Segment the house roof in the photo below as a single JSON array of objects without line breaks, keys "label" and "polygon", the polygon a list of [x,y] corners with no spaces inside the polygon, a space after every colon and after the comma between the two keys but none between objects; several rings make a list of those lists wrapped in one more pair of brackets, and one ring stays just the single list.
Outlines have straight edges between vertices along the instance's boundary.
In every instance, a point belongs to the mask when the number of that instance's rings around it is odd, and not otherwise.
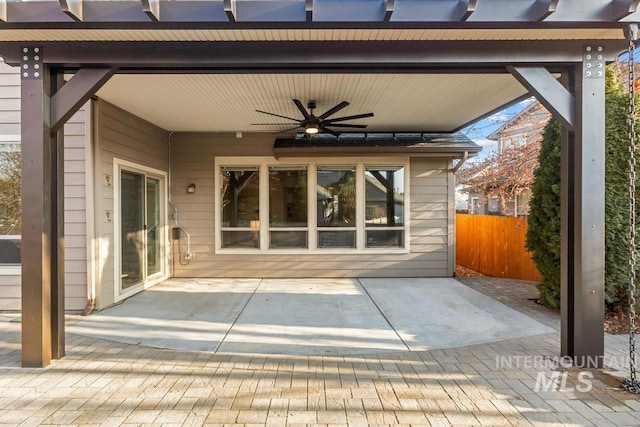
[{"label": "house roof", "polygon": [[497,140],[504,136],[508,136],[512,134],[517,133],[536,131],[541,131],[549,117],[550,114],[539,101],[533,100],[531,103],[513,117],[505,122],[504,124],[487,136],[487,139],[493,140]]},{"label": "house roof", "polygon": [[454,133],[405,133],[393,134],[389,133],[369,134],[342,134],[338,137],[328,134],[319,134],[308,138],[304,136],[293,138],[279,138],[275,141],[273,151],[275,157],[307,156],[335,156],[348,154],[373,155],[428,155],[432,156],[445,155],[460,157],[465,153],[473,155],[478,153],[482,148],[460,132]]}]

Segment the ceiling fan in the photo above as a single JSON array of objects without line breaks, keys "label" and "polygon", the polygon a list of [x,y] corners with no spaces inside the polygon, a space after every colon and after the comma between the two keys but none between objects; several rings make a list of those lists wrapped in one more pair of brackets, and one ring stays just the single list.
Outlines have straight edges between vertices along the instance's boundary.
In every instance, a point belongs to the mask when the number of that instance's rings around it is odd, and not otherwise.
[{"label": "ceiling fan", "polygon": [[[321,132],[326,132],[339,137],[339,133],[329,128],[360,129],[364,129],[368,125],[350,124],[341,123],[345,121],[375,116],[373,113],[368,113],[332,118],[330,117],[350,104],[345,100],[318,116],[313,113],[317,106],[316,101],[312,100],[308,101],[306,110],[300,100],[293,99],[294,103],[303,116],[303,119],[298,119],[260,110],[256,112],[286,119],[297,123],[297,125],[288,129],[284,130],[278,133],[291,131],[302,127],[307,135],[312,135]],[[291,125],[294,123],[257,123],[256,125]]]}]

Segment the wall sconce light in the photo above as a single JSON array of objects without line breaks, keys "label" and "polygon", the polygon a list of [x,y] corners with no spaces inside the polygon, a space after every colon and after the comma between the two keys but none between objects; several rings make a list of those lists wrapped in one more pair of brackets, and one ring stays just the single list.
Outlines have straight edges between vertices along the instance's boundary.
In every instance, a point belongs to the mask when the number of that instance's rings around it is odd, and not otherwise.
[{"label": "wall sconce light", "polygon": [[191,194],[195,193],[196,189],[196,187],[195,183],[190,183],[187,188],[187,193]]}]

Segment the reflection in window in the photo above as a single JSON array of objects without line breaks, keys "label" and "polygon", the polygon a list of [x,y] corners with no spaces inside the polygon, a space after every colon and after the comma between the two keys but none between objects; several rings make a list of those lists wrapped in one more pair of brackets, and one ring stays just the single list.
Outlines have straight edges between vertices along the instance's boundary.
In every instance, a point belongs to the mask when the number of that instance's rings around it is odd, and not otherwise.
[{"label": "reflection in window", "polygon": [[[242,230],[251,228],[259,229],[259,167],[229,167],[221,169],[220,177],[222,190],[221,195],[221,211],[222,226],[225,230],[222,234],[222,247],[259,247],[259,235],[258,231]],[[239,230],[229,230],[234,228]]]},{"label": "reflection in window", "polygon": [[269,206],[270,248],[308,248],[306,228],[308,224],[307,175],[306,167],[270,167],[269,172]]},{"label": "reflection in window", "polygon": [[317,223],[318,227],[351,227],[355,226],[355,220],[356,190],[355,167],[318,167],[317,174],[317,218]]},{"label": "reflection in window", "polygon": [[0,144],[0,236],[0,264],[19,264],[21,261],[21,242],[20,238],[21,228],[21,157],[19,144]]},{"label": "reflection in window", "polygon": [[367,167],[365,171],[365,197],[366,247],[404,247],[404,167]]},{"label": "reflection in window", "polygon": [[[317,226],[322,230],[318,230],[318,247],[356,247],[355,235],[356,219],[356,179],[355,166],[345,167],[318,167],[317,172]],[[342,228],[342,230],[325,230],[332,227],[337,228]]]}]

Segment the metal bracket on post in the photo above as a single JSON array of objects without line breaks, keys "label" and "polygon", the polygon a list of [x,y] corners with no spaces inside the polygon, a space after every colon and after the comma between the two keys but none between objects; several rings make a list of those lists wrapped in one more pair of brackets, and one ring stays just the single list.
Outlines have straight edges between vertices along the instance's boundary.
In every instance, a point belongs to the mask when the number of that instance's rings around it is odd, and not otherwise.
[{"label": "metal bracket on post", "polygon": [[42,79],[42,72],[43,66],[42,51],[42,47],[24,47],[22,50],[21,65],[20,67],[21,71],[21,79]]},{"label": "metal bracket on post", "polygon": [[601,46],[594,46],[588,45],[584,47],[583,56],[583,78],[603,78],[605,74],[605,61],[604,48]]}]

